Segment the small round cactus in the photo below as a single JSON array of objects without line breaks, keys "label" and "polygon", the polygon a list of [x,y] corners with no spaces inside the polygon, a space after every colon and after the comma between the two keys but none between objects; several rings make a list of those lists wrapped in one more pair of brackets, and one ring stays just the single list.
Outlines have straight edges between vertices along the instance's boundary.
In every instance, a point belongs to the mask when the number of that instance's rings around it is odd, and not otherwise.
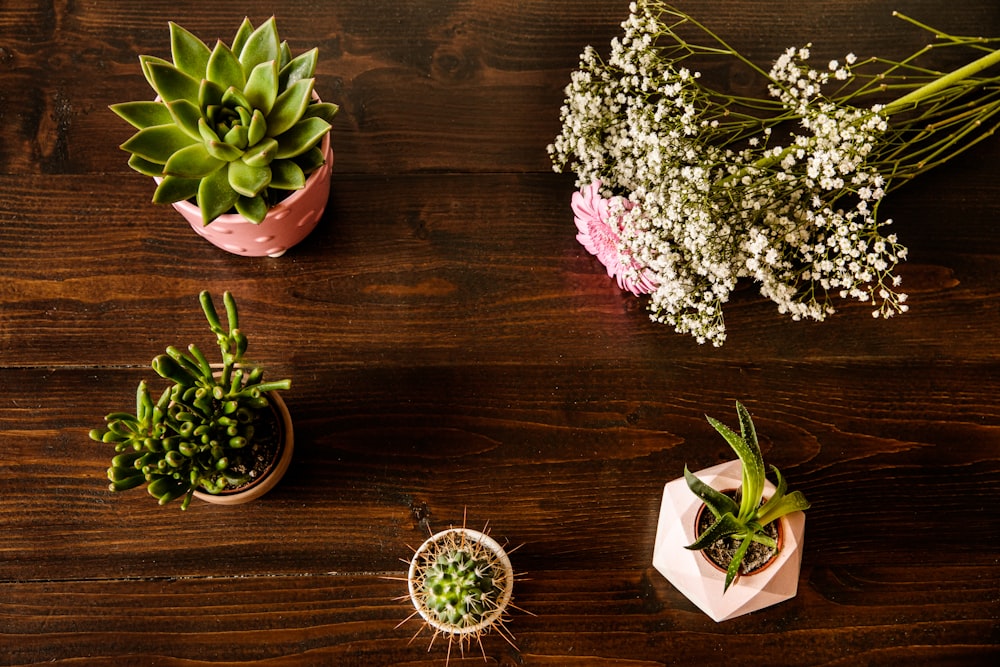
[{"label": "small round cactus", "polygon": [[465,528],[452,528],[436,534],[427,540],[418,548],[411,561],[408,575],[409,594],[416,611],[433,630],[435,639],[440,633],[448,636],[449,654],[452,641],[456,641],[463,654],[466,647],[494,628],[510,640],[503,626],[506,610],[511,600],[514,575],[510,560],[502,546],[485,533]]}]

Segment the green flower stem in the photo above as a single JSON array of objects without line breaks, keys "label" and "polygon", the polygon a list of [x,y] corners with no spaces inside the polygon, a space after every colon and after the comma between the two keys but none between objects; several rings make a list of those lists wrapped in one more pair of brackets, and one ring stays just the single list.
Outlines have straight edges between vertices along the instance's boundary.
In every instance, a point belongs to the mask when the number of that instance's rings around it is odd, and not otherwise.
[{"label": "green flower stem", "polygon": [[883,113],[888,115],[916,107],[921,101],[982,71],[1000,62],[1000,48],[974,61],[915,90],[910,93],[887,104],[883,109]]}]

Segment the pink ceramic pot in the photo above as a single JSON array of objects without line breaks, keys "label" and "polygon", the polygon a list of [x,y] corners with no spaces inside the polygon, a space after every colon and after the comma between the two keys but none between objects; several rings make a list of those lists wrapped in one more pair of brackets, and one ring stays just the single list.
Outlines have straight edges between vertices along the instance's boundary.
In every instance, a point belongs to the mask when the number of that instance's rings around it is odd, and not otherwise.
[{"label": "pink ceramic pot", "polygon": [[223,214],[206,226],[203,222],[200,209],[189,201],[174,202],[173,206],[189,223],[196,232],[218,247],[237,255],[278,257],[305,238],[316,227],[328,201],[333,158],[330,136],[329,132],[322,140],[321,146],[326,163],[309,175],[304,188],[295,192],[271,209],[260,224],[255,224],[238,214]]}]

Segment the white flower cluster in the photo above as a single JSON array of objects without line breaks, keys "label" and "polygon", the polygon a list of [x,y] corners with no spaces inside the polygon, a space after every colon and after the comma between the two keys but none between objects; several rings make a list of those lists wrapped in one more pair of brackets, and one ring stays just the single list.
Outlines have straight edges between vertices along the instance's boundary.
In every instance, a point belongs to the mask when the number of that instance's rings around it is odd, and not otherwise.
[{"label": "white flower cluster", "polygon": [[[722,345],[726,335],[722,307],[741,278],[759,282],[761,293],[794,319],[823,319],[832,312],[831,294],[873,303],[875,317],[906,311],[905,295],[896,293],[895,265],[907,255],[894,236],[883,236],[875,213],[887,187],[886,176],[866,160],[877,148],[888,125],[879,108],[861,109],[832,103],[822,95],[824,83],[849,78],[853,54],[821,71],[808,67],[809,48],[787,50],[768,73],[771,97],[761,117],[736,110],[735,101],[701,84],[700,75],[682,66],[690,50],[659,45],[658,39],[668,28],[648,2],[641,9],[633,4],[621,39],[614,39],[607,64],[588,46],[566,90],[567,100],[560,113],[564,128],[549,149],[557,171],[568,167],[576,173],[580,187],[600,179],[605,196],[625,195],[634,205],[622,214],[619,252],[624,264],[656,277],[649,305],[652,318],[704,342]],[[790,125],[787,137],[777,138]]]}]

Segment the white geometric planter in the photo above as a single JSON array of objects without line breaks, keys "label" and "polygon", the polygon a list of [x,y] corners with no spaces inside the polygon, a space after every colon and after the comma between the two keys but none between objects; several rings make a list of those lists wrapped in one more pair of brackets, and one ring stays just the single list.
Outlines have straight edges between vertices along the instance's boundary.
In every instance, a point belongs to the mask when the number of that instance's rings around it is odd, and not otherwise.
[{"label": "white geometric planter", "polygon": [[[796,596],[801,561],[805,516],[800,510],[778,519],[782,524],[782,547],[775,560],[759,571],[739,577],[723,595],[725,573],[717,568],[700,552],[686,549],[696,538],[696,516],[703,503],[688,488],[685,478],[681,477],[665,485],[659,518],[653,557],[653,566],[683,594],[710,617],[719,622],[773,605]],[[699,479],[718,491],[738,488],[742,482],[742,464],[738,459],[694,473]],[[775,491],[775,486],[767,480],[764,493],[766,499]]]}]

